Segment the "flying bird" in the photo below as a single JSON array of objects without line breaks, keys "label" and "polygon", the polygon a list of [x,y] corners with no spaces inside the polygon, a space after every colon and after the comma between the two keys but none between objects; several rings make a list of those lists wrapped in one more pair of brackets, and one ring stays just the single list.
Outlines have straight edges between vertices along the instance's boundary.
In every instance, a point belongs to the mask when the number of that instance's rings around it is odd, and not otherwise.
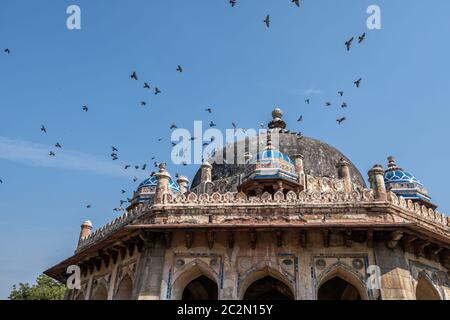
[{"label": "flying bird", "polygon": [[232,7],[233,7],[237,4],[237,0],[230,0],[229,2],[231,6]]},{"label": "flying bird", "polygon": [[236,131],[237,126],[235,122],[232,122],[232,126]]},{"label": "flying bird", "polygon": [[150,89],[150,85],[146,82],[144,82],[144,84],[143,88]]},{"label": "flying bird", "polygon": [[208,107],[208,108],[204,110],[208,112],[211,114],[212,112],[212,108],[211,107]]},{"label": "flying bird", "polygon": [[346,120],[346,117],[343,117],[336,120],[337,121],[339,125],[344,121]]},{"label": "flying bird", "polygon": [[216,124],[212,121],[210,121],[210,125],[208,126],[212,127],[216,127]]},{"label": "flying bird", "polygon": [[140,104],[142,106],[146,106],[147,103],[145,101],[141,101]]},{"label": "flying bird", "polygon": [[135,168],[136,170],[140,168],[139,165],[135,165]]},{"label": "flying bird", "polygon": [[160,142],[164,139],[161,137],[159,139],[158,137],[158,142]]},{"label": "flying bird", "polygon": [[45,133],[47,133],[46,127],[43,125],[41,125],[41,129],[40,130]]},{"label": "flying bird", "polygon": [[133,182],[135,182],[139,179],[137,177],[133,177]]},{"label": "flying bird", "polygon": [[342,97],[344,93],[343,91],[338,91],[338,94]]},{"label": "flying bird", "polygon": [[55,156],[55,153],[52,151],[50,151],[49,154],[49,156]]},{"label": "flying bird", "polygon": [[3,180],[1,178],[0,180],[0,184],[3,184]]},{"label": "flying bird", "polygon": [[299,122],[303,120],[303,116],[301,115],[298,119],[297,121]]},{"label": "flying bird", "polygon": [[310,104],[310,99],[305,99],[305,103]]},{"label": "flying bird", "polygon": [[10,54],[10,50],[11,49],[7,48],[5,50],[4,48],[4,52],[7,54]]},{"label": "flying bird", "polygon": [[346,108],[347,107],[347,103],[345,102],[343,102],[341,106],[342,108]]},{"label": "flying bird", "polygon": [[351,46],[354,39],[354,37],[351,38],[345,42],[345,44],[348,52],[349,51],[350,51]]},{"label": "flying bird", "polygon": [[359,88],[362,80],[362,78],[360,78],[353,83],[355,84],[357,88]]},{"label": "flying bird", "polygon": [[113,146],[111,146],[112,150],[112,152],[118,152],[118,151],[117,147]]},{"label": "flying bird", "polygon": [[330,102],[326,102],[326,104],[324,104],[328,107],[332,105],[331,104]]},{"label": "flying bird", "polygon": [[300,0],[292,0],[292,4],[293,2],[298,8],[300,5]]},{"label": "flying bird", "polygon": [[56,143],[55,146],[57,148],[62,148],[61,144],[60,143]]},{"label": "flying bird", "polygon": [[86,112],[88,112],[89,109],[87,105],[83,105],[85,106],[82,106],[82,110]]},{"label": "flying bird", "polygon": [[126,170],[132,166],[130,165],[125,165],[124,169]]},{"label": "flying bird", "polygon": [[86,208],[89,208],[87,209],[91,208],[91,206],[89,203],[87,206],[86,204]]},{"label": "flying bird", "polygon": [[130,77],[132,80],[136,80],[137,82],[138,78],[138,77],[135,71],[134,70]]},{"label": "flying bird", "polygon": [[364,40],[366,36],[366,35],[365,31],[361,36],[358,37],[358,43],[362,43]]},{"label": "flying bird", "polygon": [[183,72],[183,68],[179,65],[178,64],[176,71],[181,72],[179,73]]},{"label": "flying bird", "polygon": [[177,127],[178,126],[174,123],[172,123],[172,126],[171,124],[170,129],[176,129]]},{"label": "flying bird", "polygon": [[267,15],[264,21],[263,21],[266,25],[267,28],[271,27],[270,26],[270,21],[271,23],[270,19],[270,15]]},{"label": "flying bird", "polygon": [[162,93],[161,92],[161,90],[159,88],[155,87],[155,95]]},{"label": "flying bird", "polygon": [[121,192],[123,194],[127,193],[126,192],[126,191],[122,189]]},{"label": "flying bird", "polygon": [[142,169],[143,170],[145,171],[147,167],[147,164],[143,164]]}]

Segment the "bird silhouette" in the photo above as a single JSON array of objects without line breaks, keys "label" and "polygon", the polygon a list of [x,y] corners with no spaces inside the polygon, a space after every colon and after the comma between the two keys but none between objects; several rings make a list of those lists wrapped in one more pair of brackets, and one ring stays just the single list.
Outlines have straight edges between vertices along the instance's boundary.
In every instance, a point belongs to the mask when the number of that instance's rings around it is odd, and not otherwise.
[{"label": "bird silhouette", "polygon": [[141,101],[140,104],[141,106],[145,106],[148,104],[144,101]]},{"label": "bird silhouette", "polygon": [[127,193],[126,192],[126,191],[122,189],[121,192],[123,194]]},{"label": "bird silhouette", "polygon": [[134,167],[136,170],[140,168],[139,165],[135,165],[135,167]]},{"label": "bird silhouette", "polygon": [[170,129],[174,129],[178,128],[176,124],[175,123],[171,123],[173,124],[170,126]]},{"label": "bird silhouette", "polygon": [[204,110],[211,114],[212,112],[212,108],[210,107],[209,107]]},{"label": "bird silhouette", "polygon": [[137,177],[133,177],[133,182],[135,182],[139,179]]},{"label": "bird silhouette", "polygon": [[345,102],[344,101],[341,105],[342,108],[346,108],[347,107],[347,103]]},{"label": "bird silhouette", "polygon": [[61,144],[57,142],[55,145],[56,148],[62,148]]},{"label": "bird silhouette", "polygon": [[292,0],[292,4],[293,2],[298,8],[300,5],[300,0]]},{"label": "bird silhouette", "polygon": [[208,126],[212,127],[216,127],[216,124],[212,121],[210,121],[210,125]]},{"label": "bird silhouette", "polygon": [[338,91],[338,94],[342,97],[344,93],[343,91]]},{"label": "bird silhouette", "polygon": [[137,82],[138,78],[137,74],[134,70],[130,77],[132,80],[136,80]]},{"label": "bird silhouette", "polygon": [[43,125],[41,125],[41,129],[40,130],[45,133],[47,133],[47,130],[45,126]]},{"label": "bird silhouette", "polygon": [[82,106],[82,110],[86,112],[88,112],[89,109],[87,105],[83,105],[85,106]]},{"label": "bird silhouette", "polygon": [[330,102],[326,102],[325,106],[326,105],[328,107],[332,105]]},{"label": "bird silhouette", "polygon": [[55,153],[52,151],[50,151],[49,154],[49,156],[55,156]]},{"label": "bird silhouette", "polygon": [[233,7],[237,4],[237,0],[230,0],[229,2],[231,6],[232,7]]},{"label": "bird silhouette", "polygon": [[263,21],[266,25],[267,28],[271,27],[270,26],[271,21],[270,20],[270,15],[267,15],[264,21]]},{"label": "bird silhouette", "polygon": [[351,46],[354,39],[354,37],[351,38],[345,42],[345,44],[348,52],[349,51],[350,51]]},{"label": "bird silhouette", "polygon": [[113,146],[111,146],[112,150],[112,152],[118,152],[118,151],[117,147]]},{"label": "bird silhouette", "polygon": [[126,170],[132,166],[130,165],[125,165],[124,168]]},{"label": "bird silhouette", "polygon": [[232,122],[232,126],[234,130],[236,130],[237,126],[235,122]]},{"label": "bird silhouette", "polygon": [[86,204],[86,208],[89,208],[87,209],[91,208],[91,206],[89,203],[87,206]]},{"label": "bird silhouette", "polygon": [[179,65],[178,65],[176,70],[181,73],[182,71],[183,73],[183,68]]},{"label": "bird silhouette", "polygon": [[155,87],[155,95],[162,93],[161,92],[161,90],[157,87]]},{"label": "bird silhouette", "polygon": [[365,39],[366,35],[365,31],[361,36],[358,37],[358,43],[362,43]]},{"label": "bird silhouette", "polygon": [[359,88],[362,80],[362,78],[360,78],[353,83],[355,84],[357,88]]},{"label": "bird silhouette", "polygon": [[305,102],[308,104],[310,104],[310,99],[305,99]]},{"label": "bird silhouette", "polygon": [[147,164],[143,164],[142,166],[142,170],[144,170],[145,171],[147,167]]},{"label": "bird silhouette", "polygon": [[343,117],[336,120],[337,121],[339,125],[344,121],[346,120],[346,117]]},{"label": "bird silhouette", "polygon": [[3,180],[1,178],[0,180],[0,184],[3,184]]},{"label": "bird silhouette", "polygon": [[144,84],[143,88],[150,89],[150,85],[146,82],[144,82]]},{"label": "bird silhouette", "polygon": [[301,115],[298,119],[297,121],[299,122],[303,120],[303,116]]},{"label": "bird silhouette", "polygon": [[5,48],[7,49],[4,49],[4,51],[6,54],[10,54],[10,52],[11,52],[9,48]]},{"label": "bird silhouette", "polygon": [[159,139],[158,137],[158,142],[160,142],[164,139],[161,137]]}]

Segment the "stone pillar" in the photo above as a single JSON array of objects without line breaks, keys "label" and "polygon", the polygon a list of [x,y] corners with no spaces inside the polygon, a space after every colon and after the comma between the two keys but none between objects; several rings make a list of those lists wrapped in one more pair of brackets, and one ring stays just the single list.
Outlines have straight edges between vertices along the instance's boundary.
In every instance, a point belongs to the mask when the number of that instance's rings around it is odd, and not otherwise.
[{"label": "stone pillar", "polygon": [[384,179],[384,170],[382,166],[380,165],[374,165],[372,169],[368,172],[369,176],[369,180],[371,187],[371,188],[374,192],[374,196],[375,200],[386,201],[387,199],[387,194]]},{"label": "stone pillar", "polygon": [[154,175],[157,177],[157,183],[154,202],[156,204],[163,203],[165,195],[169,192],[169,182],[171,177],[169,173],[166,170],[166,164],[164,163],[160,163],[159,166],[159,172]]},{"label": "stone pillar", "polygon": [[80,230],[79,240],[78,244],[84,239],[90,235],[92,231],[92,222],[89,220],[87,220],[83,222],[81,226],[81,232]]},{"label": "stone pillar", "polygon": [[349,166],[349,162],[347,161],[343,158],[341,158],[338,163],[337,165],[338,171],[338,175],[339,179],[342,179],[344,183],[344,189],[347,194],[351,192],[352,190],[352,184],[351,179]]},{"label": "stone pillar", "polygon": [[209,163],[205,161],[201,166],[201,181],[202,183],[211,182],[212,180],[212,165]]},{"label": "stone pillar", "polygon": [[136,272],[135,286],[133,296],[140,300],[159,300],[162,293],[163,270],[165,261],[165,255],[166,249],[165,244],[161,236],[149,234],[145,236],[143,253],[140,256]]},{"label": "stone pillar", "polygon": [[299,154],[294,154],[293,156],[295,168],[298,175],[298,180],[299,184],[305,187],[305,180],[304,165],[303,161],[304,159],[303,155]]},{"label": "stone pillar", "polygon": [[183,176],[179,176],[177,180],[177,182],[180,187],[181,193],[186,193],[189,189],[189,181],[187,177]]}]

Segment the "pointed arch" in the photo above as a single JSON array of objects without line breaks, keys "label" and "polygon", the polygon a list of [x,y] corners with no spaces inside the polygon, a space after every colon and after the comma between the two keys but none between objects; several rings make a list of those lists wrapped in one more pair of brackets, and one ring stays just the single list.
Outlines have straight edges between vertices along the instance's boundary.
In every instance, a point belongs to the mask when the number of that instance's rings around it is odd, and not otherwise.
[{"label": "pointed arch", "polygon": [[100,283],[97,287],[96,285],[95,291],[93,293],[91,301],[92,300],[107,300],[108,298],[108,291],[105,285],[104,285]]},{"label": "pointed arch", "polygon": [[[343,294],[342,299],[358,299],[356,293],[359,295],[359,299],[364,300],[369,300],[368,291],[365,282],[364,278],[350,267],[346,265],[341,262],[338,262],[324,270],[323,272],[317,280],[317,285],[316,298],[319,299],[319,295],[321,288],[324,289],[326,285],[330,285],[331,281],[333,281],[338,285],[343,286]],[[353,288],[357,292],[352,292]]]},{"label": "pointed arch", "polygon": [[114,296],[114,300],[131,300],[133,289],[133,282],[131,277],[127,274],[126,275],[122,277],[116,290],[116,292]]},{"label": "pointed arch", "polygon": [[[211,284],[214,284],[217,288],[217,292],[218,292],[218,276],[204,261],[196,259],[190,263],[184,266],[184,268],[175,274],[173,282],[171,295],[171,299],[176,300],[182,300],[184,291],[188,285],[190,285],[194,280],[198,279],[203,282],[205,282],[209,279]],[[218,293],[217,293],[217,297],[214,299],[218,299]]]},{"label": "pointed arch", "polygon": [[416,287],[416,300],[442,300],[441,294],[434,284],[432,280],[428,275],[427,273],[423,272],[421,272],[418,277],[418,279]]},{"label": "pointed arch", "polygon": [[268,265],[253,271],[247,275],[239,287],[239,299],[244,300],[247,290],[254,284],[261,280],[264,281],[264,280],[273,281],[272,279],[281,283],[280,290],[284,291],[287,300],[290,298],[295,299],[295,292],[294,287],[289,279],[284,275],[274,268]]}]

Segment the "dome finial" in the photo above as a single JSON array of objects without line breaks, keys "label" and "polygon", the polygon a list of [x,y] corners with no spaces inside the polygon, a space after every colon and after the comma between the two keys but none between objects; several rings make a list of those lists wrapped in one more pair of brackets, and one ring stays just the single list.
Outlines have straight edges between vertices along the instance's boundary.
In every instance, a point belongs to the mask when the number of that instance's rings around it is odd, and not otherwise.
[{"label": "dome finial", "polygon": [[394,156],[389,156],[388,159],[388,168],[390,169],[394,169],[394,171],[397,167],[398,168],[396,164],[396,160]]},{"label": "dome finial", "polygon": [[286,124],[282,118],[283,114],[283,111],[278,107],[276,107],[272,112],[272,120],[268,125],[270,129],[276,129],[276,128],[280,129],[284,129],[286,128]]}]

